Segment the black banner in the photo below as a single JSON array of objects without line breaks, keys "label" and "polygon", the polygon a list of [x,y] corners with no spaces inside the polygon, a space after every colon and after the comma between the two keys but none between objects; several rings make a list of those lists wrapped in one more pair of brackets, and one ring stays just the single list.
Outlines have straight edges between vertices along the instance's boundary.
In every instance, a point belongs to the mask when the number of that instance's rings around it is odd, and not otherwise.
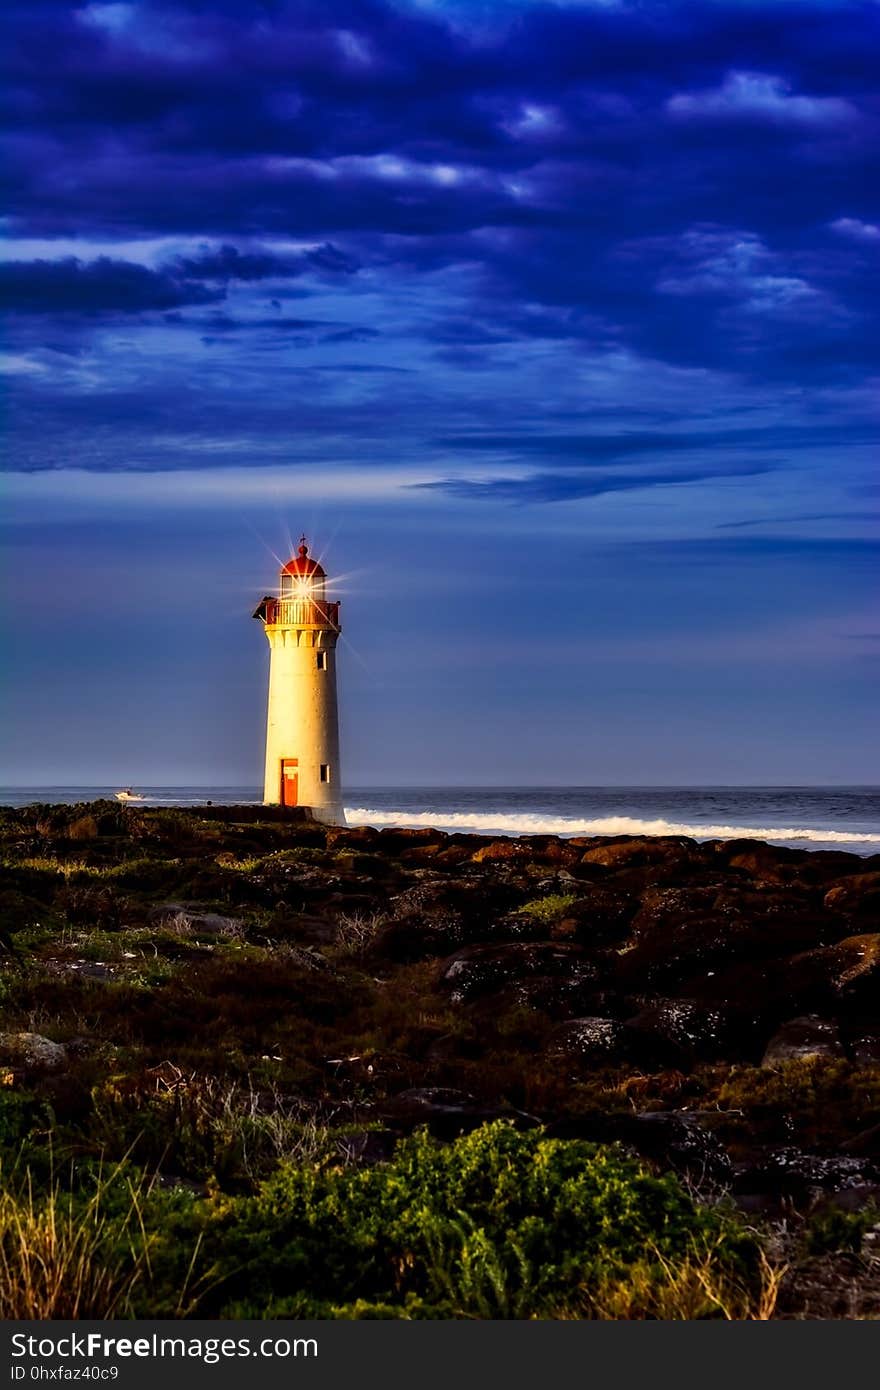
[{"label": "black banner", "polygon": [[802,1383],[832,1374],[842,1352],[871,1354],[876,1330],[863,1323],[693,1323],[374,1321],[307,1322],[20,1322],[1,1325],[0,1387],[79,1384],[133,1390],[202,1390],[236,1384],[259,1390],[296,1386],[354,1387],[363,1384],[380,1387],[446,1384],[450,1387],[531,1385],[538,1390],[561,1384],[613,1389],[646,1386],[659,1377],[681,1388],[734,1384],[749,1376],[749,1390],[798,1376]]}]

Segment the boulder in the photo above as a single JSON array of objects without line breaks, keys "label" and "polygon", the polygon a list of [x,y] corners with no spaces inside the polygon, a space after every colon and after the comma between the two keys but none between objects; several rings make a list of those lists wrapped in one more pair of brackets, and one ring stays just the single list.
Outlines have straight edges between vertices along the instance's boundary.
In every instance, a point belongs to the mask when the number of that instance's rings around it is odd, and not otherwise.
[{"label": "boulder", "polygon": [[730,1026],[725,1012],[721,1008],[707,1006],[693,999],[657,999],[647,1004],[636,1014],[625,1021],[621,1037],[628,1054],[641,1065],[647,1067],[689,1067],[701,1061],[721,1055],[724,1050]]},{"label": "boulder", "polygon": [[851,1059],[857,1066],[866,1067],[880,1067],[880,1032],[870,1028],[857,1030],[855,1034],[848,1039],[848,1049]]},{"label": "boulder", "polygon": [[622,1032],[622,1025],[614,1019],[594,1016],[572,1019],[559,1025],[551,1032],[546,1049],[549,1056],[575,1060],[600,1062],[613,1058],[619,1049]]},{"label": "boulder", "polygon": [[394,856],[412,848],[432,844],[439,848],[446,844],[449,838],[446,832],[431,828],[386,827],[379,830],[378,841],[374,843],[374,848],[381,853]]},{"label": "boulder", "polygon": [[566,909],[563,916],[551,929],[551,934],[555,939],[576,941],[587,946],[604,946],[625,940],[630,923],[638,908],[638,900],[634,895],[612,887],[597,885],[584,892],[583,886],[579,885],[580,896]]},{"label": "boulder", "polygon": [[880,929],[880,872],[873,872],[852,875],[842,879],[827,889],[824,898],[824,907],[831,912],[869,919],[877,922]]},{"label": "boulder", "polygon": [[[673,915],[664,920],[661,909],[655,904],[650,913],[642,912],[633,927],[632,943],[620,955],[616,973],[622,987],[655,987],[687,991],[696,978],[708,982],[735,962],[743,961],[749,970],[758,970],[763,959],[777,957],[784,952],[802,950],[821,941],[815,921],[794,916],[767,918],[710,911],[703,915],[689,913],[677,921]],[[673,911],[680,894],[672,889]]]},{"label": "boulder", "polygon": [[537,974],[505,985],[477,999],[474,1004],[482,1018],[488,1016],[495,1018],[511,1010],[524,1009],[538,1011],[558,1020],[573,1018],[599,1006],[601,997],[597,990],[596,971],[590,963],[586,962],[568,974]]},{"label": "boulder", "polygon": [[20,1069],[25,1072],[55,1071],[64,1066],[68,1056],[66,1047],[34,1032],[21,1031],[0,1033],[0,1062],[14,1069]]},{"label": "boulder", "polygon": [[761,1065],[766,1068],[772,1068],[789,1061],[816,1058],[841,1058],[845,1055],[837,1024],[815,1015],[808,1015],[788,1020],[769,1040],[763,1056]]},{"label": "boulder", "polygon": [[847,874],[857,873],[865,864],[858,855],[840,851],[809,851],[768,844],[757,840],[715,842],[715,852],[726,861],[729,867],[740,871],[758,880],[773,883],[788,883],[823,884]]},{"label": "boulder", "polygon": [[657,873],[681,873],[702,865],[703,855],[697,842],[681,835],[647,835],[640,837],[629,837],[613,840],[583,852],[580,861],[582,866],[594,866],[615,874],[627,869],[642,869],[649,866]]},{"label": "boulder", "polygon": [[472,936],[462,915],[451,911],[440,911],[426,916],[416,915],[394,921],[376,933],[368,949],[371,958],[392,961],[399,964],[414,962],[448,954],[472,940]]},{"label": "boulder", "polygon": [[224,939],[241,939],[245,934],[243,923],[238,919],[211,912],[203,912],[185,905],[174,903],[168,903],[155,907],[149,914],[150,923],[185,936],[206,936]]},{"label": "boulder", "polygon": [[326,835],[326,847],[338,850],[343,849],[362,850],[375,848],[380,840],[380,831],[372,826],[365,825],[352,827],[328,827]]},{"label": "boulder", "polygon": [[698,842],[686,837],[658,837],[628,837],[610,840],[583,853],[579,862],[585,865],[595,865],[614,871],[652,864],[673,864],[678,867],[690,864],[699,864],[701,860]]},{"label": "boulder", "polygon": [[880,1008],[880,933],[869,933],[847,937],[833,945],[794,956],[788,964],[793,989],[800,989],[806,994],[812,989],[813,993],[844,1001],[858,1008],[875,1009]]},{"label": "boulder", "polygon": [[401,963],[413,962],[436,956],[444,956],[468,944],[509,939],[525,935],[541,937],[546,930],[532,919],[507,923],[504,914],[519,895],[516,889],[480,879],[449,879],[430,876],[391,898],[385,911],[391,921],[376,936],[371,949],[371,955]]},{"label": "boulder", "polygon": [[582,948],[574,945],[546,941],[488,946],[468,946],[457,952],[442,963],[437,982],[448,989],[453,1002],[462,1003],[532,977],[565,976],[568,984],[591,983],[596,979],[596,968],[586,959]]},{"label": "boulder", "polygon": [[534,857],[531,847],[523,840],[516,838],[511,838],[489,842],[474,852],[471,857],[473,863],[478,864],[501,861],[517,861],[524,862]]},{"label": "boulder", "polygon": [[756,1151],[737,1164],[734,1179],[734,1190],[738,1192],[756,1192],[785,1196],[803,1202],[823,1192],[837,1191],[876,1183],[880,1174],[880,1168],[873,1158],[855,1154],[820,1154],[792,1146],[781,1146]]},{"label": "boulder", "polygon": [[566,1139],[585,1139],[605,1144],[614,1142],[624,1144],[641,1156],[664,1167],[671,1167],[695,1180],[728,1183],[732,1170],[731,1162],[721,1142],[704,1123],[704,1117],[698,1112],[674,1111],[646,1111],[639,1114],[597,1113],[567,1117],[553,1121],[547,1127],[547,1137]]},{"label": "boulder", "polygon": [[622,1138],[632,1144],[642,1156],[671,1167],[698,1181],[728,1182],[732,1171],[730,1157],[717,1137],[705,1128],[699,1115],[686,1112],[647,1111],[633,1117]]},{"label": "boulder", "polygon": [[880,934],[849,937],[830,946],[772,959],[741,960],[711,971],[703,970],[679,982],[680,992],[708,1004],[714,1003],[740,1013],[743,1019],[751,1018],[755,1028],[774,1029],[793,1017],[809,1014],[847,1018],[853,1023],[864,1015],[875,1018],[880,1004]]},{"label": "boulder", "polygon": [[377,1114],[394,1128],[408,1130],[424,1125],[437,1138],[451,1138],[470,1131],[490,1121],[502,1118],[509,1119],[519,1127],[532,1128],[541,1124],[538,1119],[508,1106],[487,1104],[460,1090],[442,1087],[407,1088],[379,1107]]}]

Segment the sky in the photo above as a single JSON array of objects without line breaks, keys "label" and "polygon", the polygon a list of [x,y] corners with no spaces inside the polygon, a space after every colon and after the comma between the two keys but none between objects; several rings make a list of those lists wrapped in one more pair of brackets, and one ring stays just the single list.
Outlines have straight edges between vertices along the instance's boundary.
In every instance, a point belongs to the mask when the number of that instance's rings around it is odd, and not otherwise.
[{"label": "sky", "polygon": [[305,531],[342,599],[340,663],[343,775],[349,785],[781,784],[880,783],[877,422],[880,369],[880,4],[871,0],[207,0],[7,0],[3,8],[3,342],[3,710],[0,779],[6,784],[260,784],[269,646],[250,614]]}]

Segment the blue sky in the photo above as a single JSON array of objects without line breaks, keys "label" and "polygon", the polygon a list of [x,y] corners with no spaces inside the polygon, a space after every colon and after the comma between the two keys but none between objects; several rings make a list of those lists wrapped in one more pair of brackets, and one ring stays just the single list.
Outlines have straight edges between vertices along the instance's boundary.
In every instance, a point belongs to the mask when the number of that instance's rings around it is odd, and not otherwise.
[{"label": "blue sky", "polygon": [[609,3],[293,2],[62,3],[12,0],[4,7],[6,239],[0,273],[3,306],[5,647],[4,782],[259,783],[268,651],[251,611],[303,529],[339,582],[345,638],[341,667],[344,760],[349,783],[878,782],[877,410],[880,231],[880,5],[793,0]]}]

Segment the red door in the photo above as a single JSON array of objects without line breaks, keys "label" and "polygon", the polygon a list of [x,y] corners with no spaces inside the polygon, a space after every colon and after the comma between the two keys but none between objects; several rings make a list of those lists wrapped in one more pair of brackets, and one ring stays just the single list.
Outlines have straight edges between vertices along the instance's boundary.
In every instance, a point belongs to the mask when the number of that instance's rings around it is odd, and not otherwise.
[{"label": "red door", "polygon": [[298,805],[298,759],[289,759],[282,759],[281,768],[281,805],[291,807]]}]

